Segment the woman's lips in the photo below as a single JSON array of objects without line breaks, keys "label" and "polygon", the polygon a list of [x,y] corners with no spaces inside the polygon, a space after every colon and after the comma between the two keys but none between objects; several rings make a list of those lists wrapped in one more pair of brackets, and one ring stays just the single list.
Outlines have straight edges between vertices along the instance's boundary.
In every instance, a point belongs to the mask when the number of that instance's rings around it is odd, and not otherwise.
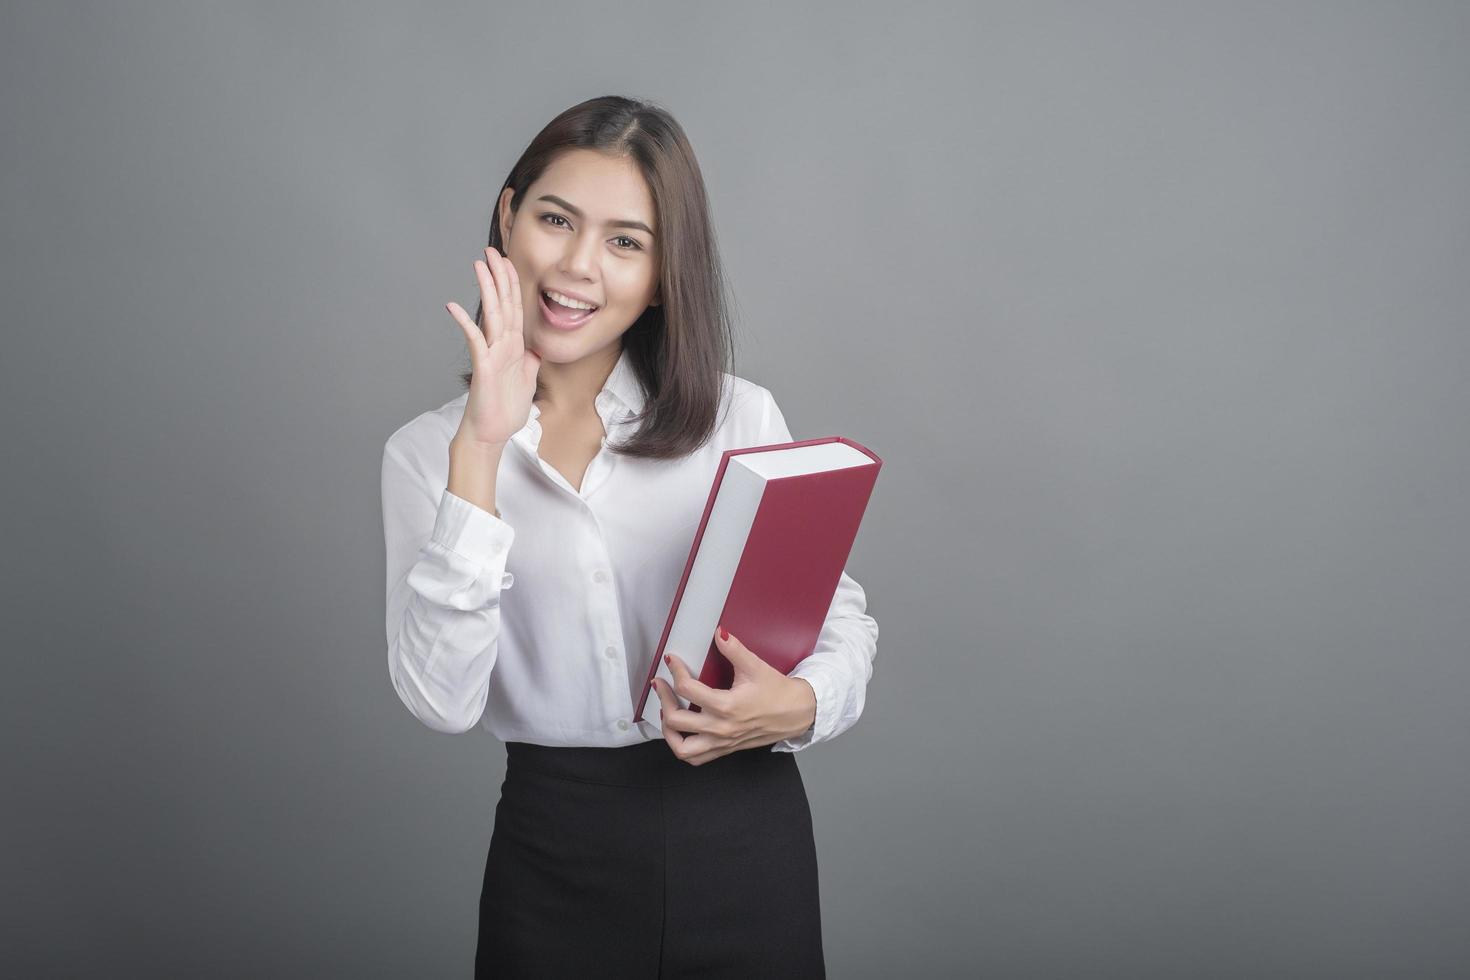
[{"label": "woman's lips", "polygon": [[570,330],[577,328],[584,324],[602,308],[589,311],[571,311],[550,302],[543,292],[538,292],[538,300],[541,310],[543,320],[549,325],[557,329]]}]

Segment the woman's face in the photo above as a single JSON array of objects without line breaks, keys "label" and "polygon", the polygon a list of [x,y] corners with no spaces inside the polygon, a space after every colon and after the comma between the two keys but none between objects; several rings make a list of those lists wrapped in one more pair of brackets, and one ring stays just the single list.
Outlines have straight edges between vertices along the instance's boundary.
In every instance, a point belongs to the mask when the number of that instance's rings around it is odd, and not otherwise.
[{"label": "woman's face", "polygon": [[[577,147],[562,153],[528,189],[516,215],[509,210],[513,188],[505,188],[498,205],[503,251],[514,266],[521,284],[525,344],[548,362],[569,363],[616,342],[649,305],[658,305],[658,257],[654,203],[640,171],[631,160]],[[548,322],[546,291],[568,294],[597,306],[593,314],[571,329],[559,329]],[[620,224],[630,221],[646,227]]]}]

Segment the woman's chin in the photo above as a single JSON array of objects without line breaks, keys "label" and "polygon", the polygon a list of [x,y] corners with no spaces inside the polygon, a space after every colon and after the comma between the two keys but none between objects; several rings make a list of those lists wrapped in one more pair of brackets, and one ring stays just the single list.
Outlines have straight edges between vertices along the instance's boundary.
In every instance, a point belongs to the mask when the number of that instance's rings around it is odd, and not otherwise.
[{"label": "woman's chin", "polygon": [[525,341],[526,348],[534,351],[545,360],[564,361],[576,360],[580,356],[584,345],[577,338],[569,337],[559,331],[548,329],[526,330]]}]

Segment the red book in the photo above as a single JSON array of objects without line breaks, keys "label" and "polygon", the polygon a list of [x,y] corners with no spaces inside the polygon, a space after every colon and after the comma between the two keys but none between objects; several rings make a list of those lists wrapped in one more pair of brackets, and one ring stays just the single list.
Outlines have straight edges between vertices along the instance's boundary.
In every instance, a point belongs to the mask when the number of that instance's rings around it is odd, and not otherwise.
[{"label": "red book", "polygon": [[[704,685],[727,690],[733,683],[733,667],[715,645],[714,633],[721,624],[757,656],[785,674],[812,653],[832,603],[882,463],[875,453],[850,439],[836,436],[725,451],[722,457],[663,632],[641,687],[632,692],[635,721],[658,719],[662,705],[650,684],[657,674],[672,686],[673,674],[663,662],[665,651],[677,654]],[[676,694],[681,707],[692,706]]]}]

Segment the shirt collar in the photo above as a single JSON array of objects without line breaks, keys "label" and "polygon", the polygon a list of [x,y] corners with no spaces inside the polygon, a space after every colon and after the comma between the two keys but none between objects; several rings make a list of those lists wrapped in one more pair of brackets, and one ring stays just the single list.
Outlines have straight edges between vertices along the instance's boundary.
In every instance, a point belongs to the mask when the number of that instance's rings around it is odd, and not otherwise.
[{"label": "shirt collar", "polygon": [[641,383],[637,378],[630,353],[624,347],[604,386],[603,393],[610,393],[628,412],[635,413],[642,411],[645,401],[645,393]]}]

